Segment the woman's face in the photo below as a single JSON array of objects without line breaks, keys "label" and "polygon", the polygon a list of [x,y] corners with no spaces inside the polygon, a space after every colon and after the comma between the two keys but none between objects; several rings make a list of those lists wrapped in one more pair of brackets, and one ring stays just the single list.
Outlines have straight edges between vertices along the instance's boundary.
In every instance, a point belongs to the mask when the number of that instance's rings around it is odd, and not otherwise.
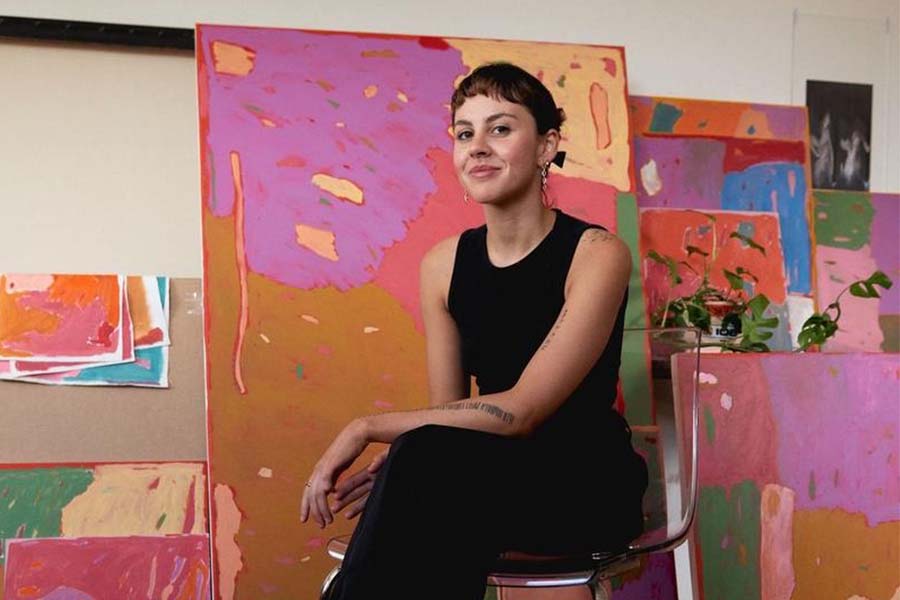
[{"label": "woman's face", "polygon": [[[501,204],[533,193],[540,194],[540,167],[555,154],[555,141],[551,141],[553,146],[552,151],[548,149],[548,135],[538,135],[535,120],[527,108],[519,104],[479,95],[467,99],[456,111],[453,127],[454,139],[454,165],[460,181],[472,199],[483,204]],[[550,139],[557,134],[548,131]]]}]

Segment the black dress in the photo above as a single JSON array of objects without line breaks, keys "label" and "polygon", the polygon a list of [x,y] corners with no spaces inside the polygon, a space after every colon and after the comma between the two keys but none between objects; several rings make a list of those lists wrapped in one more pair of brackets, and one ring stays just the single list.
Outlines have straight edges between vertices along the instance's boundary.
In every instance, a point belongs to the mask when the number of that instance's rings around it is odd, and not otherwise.
[{"label": "black dress", "polygon": [[[621,351],[626,293],[606,348],[583,381],[563,405],[528,438],[518,439],[467,429],[435,425],[424,426],[397,437],[377,477],[333,588],[333,600],[419,599],[482,600],[487,572],[498,554],[509,549],[545,554],[615,549],[637,536],[642,530],[641,500],[647,485],[646,464],[632,449],[628,424],[614,409]],[[485,226],[464,232],[459,241],[447,304],[461,334],[463,369],[475,377],[481,395],[511,389],[557,319],[564,302],[564,284],[579,238],[591,225],[557,210],[553,228],[534,250],[512,266],[497,268],[488,261]]]}]

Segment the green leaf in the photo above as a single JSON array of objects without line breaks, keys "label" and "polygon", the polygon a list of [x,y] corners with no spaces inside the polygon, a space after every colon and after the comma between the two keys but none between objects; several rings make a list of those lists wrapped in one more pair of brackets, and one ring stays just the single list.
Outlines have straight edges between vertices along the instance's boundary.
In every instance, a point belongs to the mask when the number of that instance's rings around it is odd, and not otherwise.
[{"label": "green leaf", "polygon": [[743,290],[743,279],[737,274],[727,270],[728,269],[723,269],[724,275],[728,279],[731,289],[736,290]]},{"label": "green leaf", "polygon": [[849,290],[851,295],[864,298],[871,297],[868,286],[867,288],[864,281],[858,281],[851,284]]},{"label": "green leaf", "polygon": [[738,266],[736,270],[737,274],[741,275],[742,276],[746,275],[750,277],[755,281],[753,282],[759,282],[758,278],[754,275],[748,270],[743,268],[743,267]]},{"label": "green leaf", "polygon": [[738,232],[733,232],[728,236],[731,238],[735,238],[739,239],[753,248],[761,252],[764,256],[766,255],[765,248],[760,245],[753,240],[752,237],[744,235]]},{"label": "green leaf", "polygon": [[754,317],[759,318],[769,305],[770,303],[769,299],[763,294],[758,294],[751,299],[747,304],[751,311]]},{"label": "green leaf", "polygon": [[676,285],[681,283],[682,279],[678,273],[677,264],[671,257],[661,255],[654,250],[650,250],[647,255],[647,257],[659,263],[666,265],[669,271],[669,278],[672,285]]},{"label": "green leaf", "polygon": [[884,273],[880,271],[876,271],[866,280],[869,284],[878,285],[885,289],[890,289],[892,286],[892,280]]}]

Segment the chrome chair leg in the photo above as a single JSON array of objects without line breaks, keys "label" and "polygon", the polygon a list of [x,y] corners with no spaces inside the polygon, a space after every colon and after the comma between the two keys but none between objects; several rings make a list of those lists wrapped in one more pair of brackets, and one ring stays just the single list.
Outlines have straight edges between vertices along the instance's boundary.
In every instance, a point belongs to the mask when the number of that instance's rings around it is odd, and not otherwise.
[{"label": "chrome chair leg", "polygon": [[612,592],[609,580],[598,580],[596,579],[587,584],[592,594],[593,600],[612,600]]},{"label": "chrome chair leg", "polygon": [[333,568],[324,579],[320,595],[320,600],[328,600],[331,591],[331,587],[334,580],[340,571],[340,564]]}]

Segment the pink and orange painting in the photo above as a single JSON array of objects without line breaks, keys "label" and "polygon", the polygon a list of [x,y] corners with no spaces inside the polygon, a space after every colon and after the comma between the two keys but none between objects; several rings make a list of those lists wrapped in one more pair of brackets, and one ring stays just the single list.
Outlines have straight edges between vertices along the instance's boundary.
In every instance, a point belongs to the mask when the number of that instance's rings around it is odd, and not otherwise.
[{"label": "pink and orange painting", "polygon": [[[900,361],[895,353],[751,353],[703,356],[700,375],[699,500],[693,539],[702,598],[783,599],[862,598],[889,600],[900,596],[900,477],[900,454],[897,450],[900,421]],[[692,373],[695,365],[685,360],[678,367]]]},{"label": "pink and orange painting", "polygon": [[125,286],[123,277],[112,275],[26,275],[0,274],[0,359],[11,359],[47,361],[91,362],[121,360],[123,352],[122,304]]},{"label": "pink and orange painting", "polygon": [[195,600],[210,599],[209,538],[205,535],[152,536],[12,540],[8,543],[4,592],[5,600],[30,600],[36,598],[51,600],[142,600],[147,598]]},{"label": "pink and orange painting", "polygon": [[561,149],[568,151],[566,167],[550,176],[549,195],[568,213],[618,230],[620,200],[633,210],[624,54],[618,47],[210,26],[198,27],[198,49],[209,437],[213,507],[214,582],[218,599],[315,596],[333,561],[323,552],[329,536],[351,532],[356,522],[341,517],[326,531],[299,522],[297,507],[306,476],[338,431],[357,415],[422,407],[428,404],[423,331],[418,306],[418,267],[423,254],[440,239],[483,223],[478,205],[465,203],[452,166],[449,103],[455,83],[481,62],[511,60],[544,80],[568,114]]}]

